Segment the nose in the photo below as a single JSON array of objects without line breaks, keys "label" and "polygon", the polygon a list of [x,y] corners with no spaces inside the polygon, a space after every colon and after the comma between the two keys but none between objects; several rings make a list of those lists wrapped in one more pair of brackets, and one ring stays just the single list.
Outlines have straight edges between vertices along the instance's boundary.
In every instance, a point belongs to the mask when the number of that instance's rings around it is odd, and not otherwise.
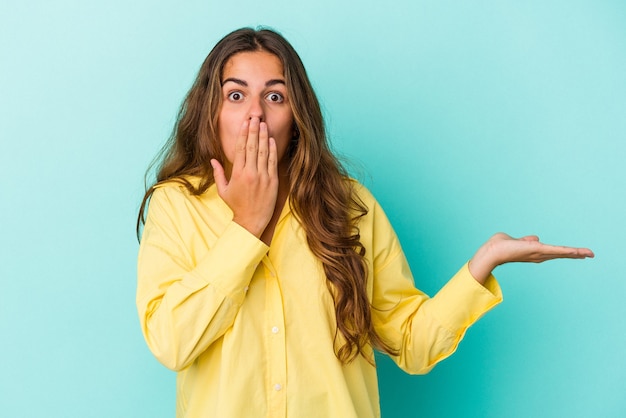
[{"label": "nose", "polygon": [[262,98],[258,98],[250,101],[250,106],[248,112],[248,119],[252,119],[253,117],[257,117],[260,121],[264,121],[264,105],[263,100]]}]

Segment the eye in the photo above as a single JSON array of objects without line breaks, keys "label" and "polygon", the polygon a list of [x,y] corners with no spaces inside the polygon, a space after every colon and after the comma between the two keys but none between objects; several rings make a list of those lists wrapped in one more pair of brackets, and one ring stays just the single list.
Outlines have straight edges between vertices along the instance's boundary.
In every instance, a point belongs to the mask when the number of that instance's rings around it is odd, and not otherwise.
[{"label": "eye", "polygon": [[281,93],[275,92],[273,92],[266,95],[266,100],[267,100],[273,103],[281,103],[284,101],[284,97]]},{"label": "eye", "polygon": [[234,92],[230,92],[227,97],[229,101],[237,102],[243,100],[243,95],[241,92],[237,91],[232,91]]}]

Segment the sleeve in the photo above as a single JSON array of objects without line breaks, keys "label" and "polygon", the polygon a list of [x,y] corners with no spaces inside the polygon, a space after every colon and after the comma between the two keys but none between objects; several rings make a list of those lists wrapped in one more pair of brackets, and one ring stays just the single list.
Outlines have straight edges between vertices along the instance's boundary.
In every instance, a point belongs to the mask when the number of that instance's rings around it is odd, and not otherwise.
[{"label": "sleeve", "polygon": [[246,289],[255,271],[268,249],[265,244],[236,223],[231,221],[226,225],[210,248],[205,258],[200,260],[194,266],[180,229],[185,223],[198,222],[186,209],[185,200],[189,198],[177,187],[164,187],[156,190],[151,199],[138,257],[138,281],[136,302],[143,334],[150,349],[158,360],[172,370],[183,370],[231,327],[244,299]]},{"label": "sleeve", "polygon": [[372,301],[372,317],[375,328],[381,337],[399,351],[398,355],[391,358],[407,373],[418,374],[427,373],[438,363],[452,354],[464,336],[467,329],[489,310],[502,301],[501,289],[494,277],[490,276],[484,286],[478,282],[470,275],[467,262],[438,293],[432,298],[415,288],[412,274],[397,237],[384,213],[378,204],[374,202],[373,248],[374,246]]}]

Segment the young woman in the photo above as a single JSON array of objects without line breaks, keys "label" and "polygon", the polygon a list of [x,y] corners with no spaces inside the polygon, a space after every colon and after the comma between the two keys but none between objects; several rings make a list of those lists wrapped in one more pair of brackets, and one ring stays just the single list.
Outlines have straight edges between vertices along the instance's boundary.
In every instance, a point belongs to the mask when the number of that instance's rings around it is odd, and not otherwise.
[{"label": "young woman", "polygon": [[173,136],[164,149],[155,184],[146,191],[137,226],[143,222],[144,209],[148,206],[139,252],[137,304],[144,336],[153,354],[167,367],[177,371],[177,417],[380,417],[373,349],[389,354],[400,367],[410,373],[424,373],[455,351],[467,328],[502,299],[499,286],[490,272],[498,265],[512,261],[537,262],[557,258],[592,258],[591,250],[544,245],[533,236],[516,239],[496,233],[432,299],[416,289],[401,246],[381,207],[365,188],[349,177],[329,149],[319,104],[297,53],[281,35],[269,30],[240,29],[226,36],[211,50],[181,108]]}]

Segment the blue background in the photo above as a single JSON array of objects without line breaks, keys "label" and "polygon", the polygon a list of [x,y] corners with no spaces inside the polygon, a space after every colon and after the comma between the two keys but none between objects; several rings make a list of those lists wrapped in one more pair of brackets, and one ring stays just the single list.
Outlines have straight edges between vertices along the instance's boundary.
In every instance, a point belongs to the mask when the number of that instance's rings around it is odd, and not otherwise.
[{"label": "blue background", "polygon": [[169,134],[180,103],[207,52],[225,33],[242,26],[264,24],[280,29],[301,54],[323,105],[334,148],[352,162],[351,170],[369,186],[386,209],[399,234],[420,288],[433,295],[492,233],[502,230],[517,236],[536,232],[545,242],[591,247],[598,256],[592,261],[560,261],[539,265],[508,265],[496,269],[506,301],[470,330],[457,353],[426,376],[406,376],[383,356],[379,362],[383,417],[626,417],[626,284],[623,273],[626,197],[626,5],[621,1],[451,1],[339,2],[248,1],[24,1],[0,2],[0,246],[0,416],[10,417],[173,417],[175,376],[152,357],[143,342],[134,305],[136,242],[133,225],[143,190],[143,172]]}]

